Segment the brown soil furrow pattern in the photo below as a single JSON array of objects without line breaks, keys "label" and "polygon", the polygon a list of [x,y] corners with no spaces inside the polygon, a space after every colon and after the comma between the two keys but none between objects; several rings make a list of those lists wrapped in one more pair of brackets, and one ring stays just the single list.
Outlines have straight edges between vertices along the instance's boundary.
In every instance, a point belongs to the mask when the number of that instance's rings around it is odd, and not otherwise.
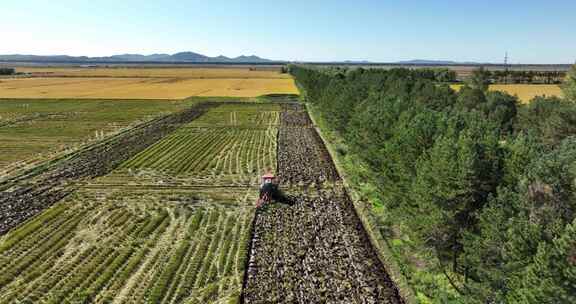
[{"label": "brown soil furrow pattern", "polygon": [[333,162],[322,140],[316,131],[307,113],[300,104],[283,104],[278,141],[278,171],[283,189],[291,189],[286,203],[274,203],[259,209],[256,213],[242,298],[242,303],[405,303],[375,252],[348,195],[343,187]]}]

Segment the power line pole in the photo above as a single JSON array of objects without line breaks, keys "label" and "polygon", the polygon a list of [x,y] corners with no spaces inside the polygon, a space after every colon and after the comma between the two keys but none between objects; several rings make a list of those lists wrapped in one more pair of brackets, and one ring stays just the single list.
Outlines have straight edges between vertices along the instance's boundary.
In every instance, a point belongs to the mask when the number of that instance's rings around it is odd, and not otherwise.
[{"label": "power line pole", "polygon": [[508,59],[509,61],[508,50],[507,52],[506,50],[504,59],[505,75],[505,84],[509,83],[508,82],[509,72]]}]

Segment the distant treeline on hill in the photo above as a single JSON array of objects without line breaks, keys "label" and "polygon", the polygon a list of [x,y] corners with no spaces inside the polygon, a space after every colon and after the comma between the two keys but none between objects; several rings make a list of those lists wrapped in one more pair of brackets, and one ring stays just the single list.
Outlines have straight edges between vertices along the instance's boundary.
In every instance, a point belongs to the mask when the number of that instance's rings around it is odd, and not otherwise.
[{"label": "distant treeline on hill", "polygon": [[0,75],[11,75],[15,74],[15,69],[13,68],[4,68],[0,67]]},{"label": "distant treeline on hill", "polygon": [[[566,72],[560,71],[548,71],[526,70],[490,70],[480,67],[474,72],[480,73],[492,84],[560,84],[566,78]],[[419,67],[417,68],[410,68],[412,77],[445,83],[454,83],[463,81],[468,77],[461,78],[455,70],[449,68],[437,67],[429,67],[425,68]],[[330,69],[339,70],[346,70],[346,67],[330,67]],[[356,69],[366,70],[366,68],[360,67]]]},{"label": "distant treeline on hill", "polygon": [[566,76],[566,72],[560,71],[539,71],[527,70],[523,71],[503,70],[499,70],[491,71],[482,69],[483,72],[487,74],[485,75],[492,83],[503,84],[560,84]]},{"label": "distant treeline on hill", "polygon": [[516,97],[500,92],[487,91],[493,75],[481,70],[475,71],[458,93],[447,85],[438,83],[443,78],[430,71],[399,69],[365,69],[317,68],[306,66],[290,66],[290,71],[301,91],[302,96],[320,116],[329,129],[343,140],[335,147],[350,175],[363,196],[371,201],[370,210],[402,271],[422,303],[576,303],[576,117],[576,67],[570,72],[563,87],[565,98],[551,97],[537,97],[528,104],[520,104]]},{"label": "distant treeline on hill", "polygon": [[[402,71],[407,78],[414,79],[428,80],[436,82],[448,83],[457,82],[457,72],[447,68],[416,68],[412,69],[394,68],[391,73]],[[351,71],[355,71],[354,74],[373,75],[378,76],[382,72],[381,74],[387,74],[388,69],[356,67],[351,68],[343,67],[315,67],[307,65],[308,69],[319,71],[329,71],[337,77],[343,77],[346,73],[351,74]],[[295,68],[301,65],[289,65],[288,70],[293,72]]]}]

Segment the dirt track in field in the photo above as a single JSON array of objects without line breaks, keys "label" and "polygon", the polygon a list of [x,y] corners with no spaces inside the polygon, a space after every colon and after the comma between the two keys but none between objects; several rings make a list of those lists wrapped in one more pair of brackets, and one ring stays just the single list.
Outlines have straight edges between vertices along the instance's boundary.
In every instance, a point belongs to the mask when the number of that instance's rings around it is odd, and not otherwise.
[{"label": "dirt track in field", "polygon": [[278,142],[278,173],[282,181],[282,188],[288,190],[289,203],[283,204],[276,203],[258,210],[255,220],[253,236],[242,298],[243,303],[404,303],[392,281],[375,253],[347,194],[341,185],[336,169],[321,139],[313,127],[307,113],[297,104],[283,105]]}]

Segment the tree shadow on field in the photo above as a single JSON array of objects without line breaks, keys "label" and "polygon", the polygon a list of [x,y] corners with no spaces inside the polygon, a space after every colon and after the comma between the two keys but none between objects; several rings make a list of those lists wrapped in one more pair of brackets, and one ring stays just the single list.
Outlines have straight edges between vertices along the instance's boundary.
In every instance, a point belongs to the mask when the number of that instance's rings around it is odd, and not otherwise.
[{"label": "tree shadow on field", "polygon": [[271,201],[268,203],[258,208],[258,210],[262,212],[267,210],[267,209],[279,207],[288,207],[292,206],[296,204],[296,197],[291,195],[287,195],[279,189],[275,189],[272,194]]}]

